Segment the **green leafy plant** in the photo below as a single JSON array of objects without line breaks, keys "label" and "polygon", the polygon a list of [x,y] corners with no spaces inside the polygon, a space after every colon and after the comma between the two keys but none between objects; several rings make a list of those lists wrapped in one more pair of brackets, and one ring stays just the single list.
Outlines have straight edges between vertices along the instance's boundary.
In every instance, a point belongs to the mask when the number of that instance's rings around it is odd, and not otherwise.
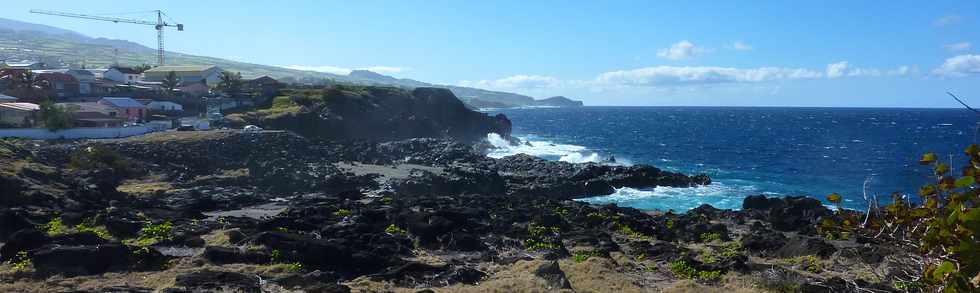
[{"label": "green leafy plant", "polygon": [[407,235],[409,231],[403,230],[405,229],[400,228],[394,224],[390,224],[385,230],[386,233],[393,235]]},{"label": "green leafy plant", "polygon": [[29,268],[33,266],[33,262],[28,255],[27,251],[19,251],[10,261],[14,270],[17,271],[25,271],[29,269]]},{"label": "green leafy plant", "polygon": [[527,227],[528,233],[528,238],[523,241],[526,249],[531,250],[560,249],[561,245],[559,236],[561,231],[559,227],[553,227],[543,226],[533,223],[529,223]]},{"label": "green leafy plant", "polygon": [[152,224],[148,223],[140,230],[137,238],[135,244],[141,246],[149,246],[160,242],[173,240],[174,238],[173,226],[172,222],[168,221],[160,224]]},{"label": "green leafy plant", "polygon": [[53,218],[47,223],[42,226],[42,230],[43,230],[50,236],[55,236],[64,234],[68,233],[69,229],[63,222],[63,220],[59,217]]},{"label": "green leafy plant", "polygon": [[341,218],[350,216],[353,214],[352,211],[351,211],[347,209],[340,209],[332,213],[335,217],[339,217]]},{"label": "green leafy plant", "polygon": [[635,238],[642,239],[640,240],[652,241],[655,239],[654,238],[638,231],[636,231],[627,225],[626,225],[621,224],[617,225],[617,230],[621,233],[629,236]]},{"label": "green leafy plant", "polygon": [[721,236],[719,233],[715,232],[705,232],[700,235],[700,238],[702,242],[711,242],[715,241],[720,240]]},{"label": "green leafy plant", "polygon": [[675,277],[687,279],[692,279],[707,282],[713,282],[718,280],[721,275],[721,271],[700,271],[691,266],[685,260],[677,260],[670,262],[668,268]]},{"label": "green leafy plant", "polygon": [[110,239],[113,237],[110,233],[105,227],[99,226],[95,226],[93,218],[89,218],[74,226],[75,231],[79,233],[88,233],[93,234],[100,238],[105,239]]}]

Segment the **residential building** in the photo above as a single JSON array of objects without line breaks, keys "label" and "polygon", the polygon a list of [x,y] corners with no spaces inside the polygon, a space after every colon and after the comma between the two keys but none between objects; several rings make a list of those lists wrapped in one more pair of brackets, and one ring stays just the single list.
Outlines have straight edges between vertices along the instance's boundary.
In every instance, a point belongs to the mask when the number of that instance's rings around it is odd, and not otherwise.
[{"label": "residential building", "polygon": [[79,94],[79,82],[71,75],[55,71],[45,71],[35,71],[36,80],[46,80],[50,85],[49,94],[54,97],[63,98],[74,97]]},{"label": "residential building", "polygon": [[174,72],[182,84],[203,83],[207,85],[215,85],[220,81],[221,69],[213,65],[204,65],[200,66],[159,66],[143,72],[143,80],[151,82],[161,82],[165,80],[169,72]]},{"label": "residential building", "polygon": [[118,110],[113,107],[96,102],[81,102],[79,103],[59,103],[55,106],[63,107],[72,112],[72,116],[76,127],[118,127],[123,125],[127,120],[120,116]]},{"label": "residential building", "polygon": [[70,75],[76,79],[79,83],[79,94],[83,95],[87,95],[94,94],[94,90],[93,85],[96,82],[94,73],[88,70],[84,69],[70,69],[63,72]]},{"label": "residential building", "polygon": [[11,127],[30,127],[35,125],[40,107],[39,105],[31,103],[0,103],[0,126]]},{"label": "residential building", "polygon": [[152,101],[145,105],[149,110],[162,111],[166,112],[169,111],[183,111],[183,106],[180,104],[168,101]]},{"label": "residential building", "polygon": [[207,84],[198,82],[194,83],[184,84],[178,87],[177,90],[182,93],[193,96],[202,96],[210,94],[210,89]]},{"label": "residential building", "polygon": [[256,94],[260,97],[271,97],[277,95],[279,91],[283,86],[279,81],[268,76],[262,76],[255,78],[249,79],[247,82],[247,87],[251,93]]},{"label": "residential building", "polygon": [[108,79],[129,84],[134,84],[142,80],[142,76],[140,72],[132,68],[128,67],[113,67],[106,73],[111,77],[106,79]]},{"label": "residential building", "polygon": [[119,111],[119,117],[125,118],[129,121],[141,121],[145,120],[147,110],[146,106],[132,98],[124,97],[104,97],[97,103],[112,107]]}]

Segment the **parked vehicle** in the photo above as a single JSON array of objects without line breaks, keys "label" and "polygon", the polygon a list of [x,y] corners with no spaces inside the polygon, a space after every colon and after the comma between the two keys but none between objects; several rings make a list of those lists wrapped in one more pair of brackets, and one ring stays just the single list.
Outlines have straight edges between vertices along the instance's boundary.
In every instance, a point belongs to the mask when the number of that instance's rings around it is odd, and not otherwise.
[{"label": "parked vehicle", "polygon": [[243,132],[248,133],[255,133],[260,132],[263,130],[262,128],[255,125],[248,125],[243,128]]}]

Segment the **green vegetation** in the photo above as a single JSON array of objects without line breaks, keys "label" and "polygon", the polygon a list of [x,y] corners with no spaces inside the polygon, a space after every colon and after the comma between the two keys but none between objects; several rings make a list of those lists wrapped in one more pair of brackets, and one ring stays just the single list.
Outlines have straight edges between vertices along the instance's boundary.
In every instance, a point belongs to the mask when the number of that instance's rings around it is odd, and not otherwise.
[{"label": "green vegetation", "polygon": [[791,265],[795,266],[800,269],[813,273],[819,273],[824,270],[824,266],[818,257],[811,255],[806,255],[804,256],[800,256],[793,258],[788,261]]},{"label": "green vegetation", "polygon": [[220,80],[217,86],[217,90],[233,98],[238,98],[242,96],[242,92],[243,86],[242,76],[240,72],[236,72],[224,71],[221,75]]},{"label": "green vegetation", "polygon": [[270,254],[270,258],[273,263],[278,263],[283,264],[288,271],[294,272],[303,271],[304,265],[300,262],[287,262],[286,258],[279,249],[273,249]]},{"label": "green vegetation", "polygon": [[585,261],[592,257],[599,257],[603,256],[603,252],[596,250],[589,250],[587,251],[579,251],[574,253],[573,255],[573,259],[576,263],[580,263]]},{"label": "green vegetation", "polygon": [[148,246],[165,241],[170,241],[174,239],[173,224],[169,221],[159,224],[153,224],[147,223],[139,232],[138,236],[133,244],[140,246]]},{"label": "green vegetation", "polygon": [[561,247],[560,239],[557,237],[561,231],[559,227],[553,227],[543,226],[533,223],[528,223],[528,237],[524,242],[525,248],[529,250],[551,250],[560,249]]},{"label": "green vegetation", "polygon": [[388,205],[392,204],[394,201],[394,199],[390,197],[382,197],[380,200],[381,203]]},{"label": "green vegetation", "polygon": [[720,240],[721,236],[719,233],[715,232],[705,232],[700,235],[700,238],[702,242],[711,242],[715,241]]},{"label": "green vegetation", "polygon": [[620,224],[618,224],[618,231],[631,237],[641,239],[641,240],[652,241],[654,240],[654,238],[650,236],[634,230],[630,227],[626,225]]},{"label": "green vegetation", "polygon": [[400,228],[394,224],[390,224],[385,230],[385,232],[391,235],[407,235],[409,231],[403,230],[405,229]]},{"label": "green vegetation", "polygon": [[713,282],[719,280],[721,275],[721,271],[701,271],[696,269],[683,260],[675,260],[669,264],[669,270],[674,276],[680,278],[697,280],[705,282]]},{"label": "green vegetation", "polygon": [[90,233],[104,239],[111,239],[112,237],[110,233],[103,227],[99,226],[95,226],[93,218],[88,218],[76,225],[72,227],[67,226],[60,217],[53,218],[47,223],[41,226],[41,230],[50,236],[55,236],[73,233]]},{"label": "green vegetation", "polygon": [[[873,208],[865,222],[861,224],[859,213],[838,209],[835,219],[824,219],[818,226],[818,231],[829,238],[845,238],[854,233],[861,233],[869,237],[888,237],[904,242],[920,244],[917,249],[925,261],[921,281],[930,291],[945,292],[976,292],[979,288],[970,281],[980,274],[980,197],[980,188],[975,177],[980,176],[980,146],[974,144],[964,149],[967,159],[958,175],[948,164],[939,161],[935,153],[925,153],[918,162],[922,165],[930,167],[933,182],[922,186],[917,194],[921,204],[915,204],[899,194],[893,194],[891,203],[881,209]],[[835,193],[826,198],[839,206],[841,197]],[[910,283],[902,286],[918,286]],[[890,233],[880,233],[886,230]]]},{"label": "green vegetation", "polygon": [[353,214],[352,211],[351,211],[347,209],[340,209],[332,213],[335,217],[339,217],[341,218],[350,216]]},{"label": "green vegetation", "polygon": [[26,251],[20,251],[11,259],[10,263],[15,271],[25,271],[29,269],[29,268],[33,266],[33,262],[28,255]]},{"label": "green vegetation", "polygon": [[174,91],[181,82],[180,80],[174,71],[169,71],[162,82],[161,87],[165,90],[164,94],[168,96],[173,94]]},{"label": "green vegetation", "polygon": [[40,105],[40,109],[39,113],[40,117],[40,121],[43,126],[51,131],[55,131],[74,127],[74,120],[72,111],[64,107],[55,106],[51,100],[45,100]]}]

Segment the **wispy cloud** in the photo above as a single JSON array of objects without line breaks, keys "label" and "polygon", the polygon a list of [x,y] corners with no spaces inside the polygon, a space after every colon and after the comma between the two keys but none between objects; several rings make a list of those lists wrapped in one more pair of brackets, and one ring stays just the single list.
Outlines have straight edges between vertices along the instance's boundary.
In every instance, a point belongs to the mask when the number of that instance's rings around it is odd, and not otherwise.
[{"label": "wispy cloud", "polygon": [[947,44],[943,46],[945,49],[953,52],[967,50],[971,48],[972,44],[969,42],[959,42],[957,43]]},{"label": "wispy cloud", "polygon": [[944,27],[953,25],[958,23],[961,22],[962,18],[961,16],[954,14],[949,14],[951,15],[946,15],[939,18],[933,21],[933,26],[938,27]]},{"label": "wispy cloud", "polygon": [[750,51],[754,50],[754,47],[748,44],[741,41],[735,41],[731,46],[732,49],[739,51]]},{"label": "wispy cloud", "polygon": [[623,70],[601,73],[595,78],[594,82],[600,85],[651,86],[676,85],[735,83],[818,78],[822,76],[822,72],[806,69],[794,68],[767,67],[744,69],[727,67],[689,66],[680,67],[674,66],[658,66],[627,70]]},{"label": "wispy cloud", "polygon": [[280,66],[280,67],[298,70],[311,71],[335,74],[340,75],[346,75],[355,69],[360,70],[367,70],[382,74],[392,74],[399,73],[411,70],[410,68],[389,66],[373,66],[353,68],[349,68],[333,66],[319,66],[297,65],[288,65],[286,66]]},{"label": "wispy cloud", "polygon": [[846,72],[848,66],[849,66],[847,61],[841,61],[836,63],[828,64],[826,68],[826,76],[829,78],[838,78],[844,76]]},{"label": "wispy cloud", "polygon": [[706,49],[697,46],[690,42],[691,41],[683,40],[682,41],[672,44],[669,48],[665,48],[658,51],[657,56],[665,59],[674,60],[680,60],[690,58],[696,55],[701,54],[707,51]]},{"label": "wispy cloud", "polygon": [[530,90],[552,88],[561,85],[561,81],[557,78],[548,76],[534,75],[516,75],[508,77],[494,80],[483,80],[473,81],[465,80],[458,83],[462,86],[500,90]]},{"label": "wispy cloud", "polygon": [[942,65],[932,71],[933,74],[945,77],[961,77],[963,76],[980,74],[980,55],[974,55],[969,54],[965,55],[960,55],[946,59]]}]

